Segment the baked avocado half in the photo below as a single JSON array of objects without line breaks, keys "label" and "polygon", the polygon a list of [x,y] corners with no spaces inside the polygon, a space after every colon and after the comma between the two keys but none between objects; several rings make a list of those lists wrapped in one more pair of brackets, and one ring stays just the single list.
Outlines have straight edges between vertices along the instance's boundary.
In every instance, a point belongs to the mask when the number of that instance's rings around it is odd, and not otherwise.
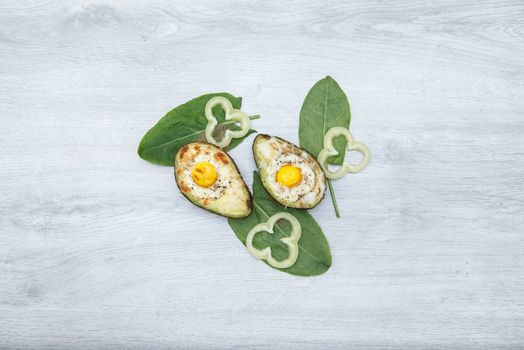
[{"label": "baked avocado half", "polygon": [[315,158],[306,151],[295,145],[278,137],[263,134],[259,134],[254,140],[252,149],[256,165],[259,171],[262,183],[271,196],[278,202],[285,206],[302,209],[307,209],[312,208],[319,204],[324,197],[326,189],[326,179],[323,170]]},{"label": "baked avocado half", "polygon": [[238,218],[250,216],[252,208],[252,197],[236,165],[230,156],[221,148],[206,142],[193,142],[181,147],[176,155],[174,163],[175,179],[181,193],[195,205],[225,217]]}]

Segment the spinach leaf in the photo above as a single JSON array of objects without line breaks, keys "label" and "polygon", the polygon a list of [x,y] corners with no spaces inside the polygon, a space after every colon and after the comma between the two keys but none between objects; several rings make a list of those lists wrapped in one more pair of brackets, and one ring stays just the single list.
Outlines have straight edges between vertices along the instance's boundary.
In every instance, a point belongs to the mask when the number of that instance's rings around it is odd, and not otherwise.
[{"label": "spinach leaf", "polygon": [[[324,136],[329,129],[333,127],[340,127],[349,128],[351,117],[349,102],[346,95],[335,80],[328,75],[315,84],[308,93],[304,101],[300,112],[299,133],[299,138],[300,146],[316,157],[323,148],[323,142]],[[343,138],[334,139],[334,147],[338,151],[338,155],[328,159],[328,164],[339,165],[343,164],[345,155],[347,141]],[[329,178],[327,181],[335,211],[337,217],[340,217],[332,182]]]},{"label": "spinach leaf", "polygon": [[[180,147],[185,144],[199,140],[205,142],[205,129],[207,124],[207,120],[205,116],[205,106],[209,99],[215,96],[222,96],[228,98],[235,109],[240,109],[242,103],[242,99],[226,93],[215,93],[211,94],[206,94],[193,99],[175,108],[169,112],[156,123],[143,137],[138,148],[138,153],[141,158],[155,164],[168,166],[172,166],[174,158]],[[224,132],[226,128],[239,131],[239,127],[226,120],[224,111],[217,105],[213,110],[215,116],[218,121],[217,130]],[[247,137],[256,131],[251,129],[244,137],[233,140],[226,150],[231,150],[239,144]],[[258,117],[250,117],[255,120]]]},{"label": "spinach leaf", "polygon": [[[309,91],[304,101],[300,112],[299,135],[300,146],[316,157],[323,147],[323,141],[325,133],[332,127],[340,127],[349,128],[351,116],[350,113],[350,106],[346,95],[335,80],[328,75],[325,78],[317,82]],[[346,140],[342,138],[334,140],[334,145],[339,154],[329,159],[330,164],[340,165],[343,163],[346,149]]]},{"label": "spinach leaf", "polygon": [[[308,276],[319,275],[327,271],[331,265],[331,255],[328,243],[321,229],[314,219],[307,211],[303,210],[284,207],[273,199],[268,193],[263,186],[258,173],[255,171],[253,175],[253,210],[250,216],[243,218],[229,218],[228,222],[240,241],[245,245],[248,233],[255,225],[267,221],[269,217],[279,212],[285,211],[295,216],[300,222],[302,229],[302,234],[298,243],[300,252],[299,253],[298,259],[294,265],[285,269],[277,269],[287,273],[300,276]],[[273,256],[278,260],[283,260],[288,256],[287,247],[279,240],[291,232],[291,227],[287,221],[280,221],[275,225],[273,234],[265,233],[260,233],[255,236],[253,243],[257,249],[262,249],[267,246],[271,247]]]}]

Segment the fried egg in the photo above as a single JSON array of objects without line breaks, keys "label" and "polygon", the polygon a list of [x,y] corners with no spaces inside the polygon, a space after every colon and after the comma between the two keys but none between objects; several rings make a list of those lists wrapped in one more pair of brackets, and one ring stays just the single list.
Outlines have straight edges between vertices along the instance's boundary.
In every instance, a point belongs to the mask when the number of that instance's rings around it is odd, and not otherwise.
[{"label": "fried egg", "polygon": [[314,157],[304,150],[293,144],[280,138],[262,134],[259,134],[255,139],[253,145],[253,152],[263,185],[273,198],[280,203],[289,207],[306,209],[315,207],[321,201],[324,196],[326,188],[326,179],[323,171],[319,164]]}]

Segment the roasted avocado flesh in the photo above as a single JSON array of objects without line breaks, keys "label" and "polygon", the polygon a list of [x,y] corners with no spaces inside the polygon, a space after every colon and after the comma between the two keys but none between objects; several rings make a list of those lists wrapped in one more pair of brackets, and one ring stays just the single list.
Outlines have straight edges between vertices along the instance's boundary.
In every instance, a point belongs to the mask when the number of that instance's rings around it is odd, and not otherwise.
[{"label": "roasted avocado flesh", "polygon": [[229,155],[221,149],[211,144],[204,142],[195,142],[182,146],[175,157],[175,179],[181,193],[193,203],[198,206],[220,215],[235,218],[250,216],[252,205],[252,197],[235,164]]},{"label": "roasted avocado flesh", "polygon": [[326,180],[324,173],[319,164],[314,157],[304,150],[293,144],[280,138],[263,134],[259,134],[255,139],[253,145],[253,155],[263,184],[266,189],[274,199],[283,205],[295,208],[306,209],[315,207],[323,199],[326,188]]}]

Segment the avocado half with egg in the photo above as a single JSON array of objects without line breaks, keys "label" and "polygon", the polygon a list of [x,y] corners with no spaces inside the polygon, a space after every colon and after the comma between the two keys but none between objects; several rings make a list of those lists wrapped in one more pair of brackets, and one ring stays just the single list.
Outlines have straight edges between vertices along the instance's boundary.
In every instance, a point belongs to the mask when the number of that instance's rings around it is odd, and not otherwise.
[{"label": "avocado half with egg", "polygon": [[174,164],[176,181],[181,193],[195,205],[220,215],[233,218],[239,218],[249,216],[252,209],[252,197],[236,165],[229,155],[219,147],[206,142],[195,142],[184,145],[177,153]]},{"label": "avocado half with egg", "polygon": [[271,196],[278,202],[285,206],[302,209],[307,209],[312,208],[319,204],[325,195],[326,187],[326,179],[323,170],[315,158],[306,151],[295,145],[278,137],[260,134],[254,139],[253,146],[253,153],[256,164],[259,171],[262,183]]}]

